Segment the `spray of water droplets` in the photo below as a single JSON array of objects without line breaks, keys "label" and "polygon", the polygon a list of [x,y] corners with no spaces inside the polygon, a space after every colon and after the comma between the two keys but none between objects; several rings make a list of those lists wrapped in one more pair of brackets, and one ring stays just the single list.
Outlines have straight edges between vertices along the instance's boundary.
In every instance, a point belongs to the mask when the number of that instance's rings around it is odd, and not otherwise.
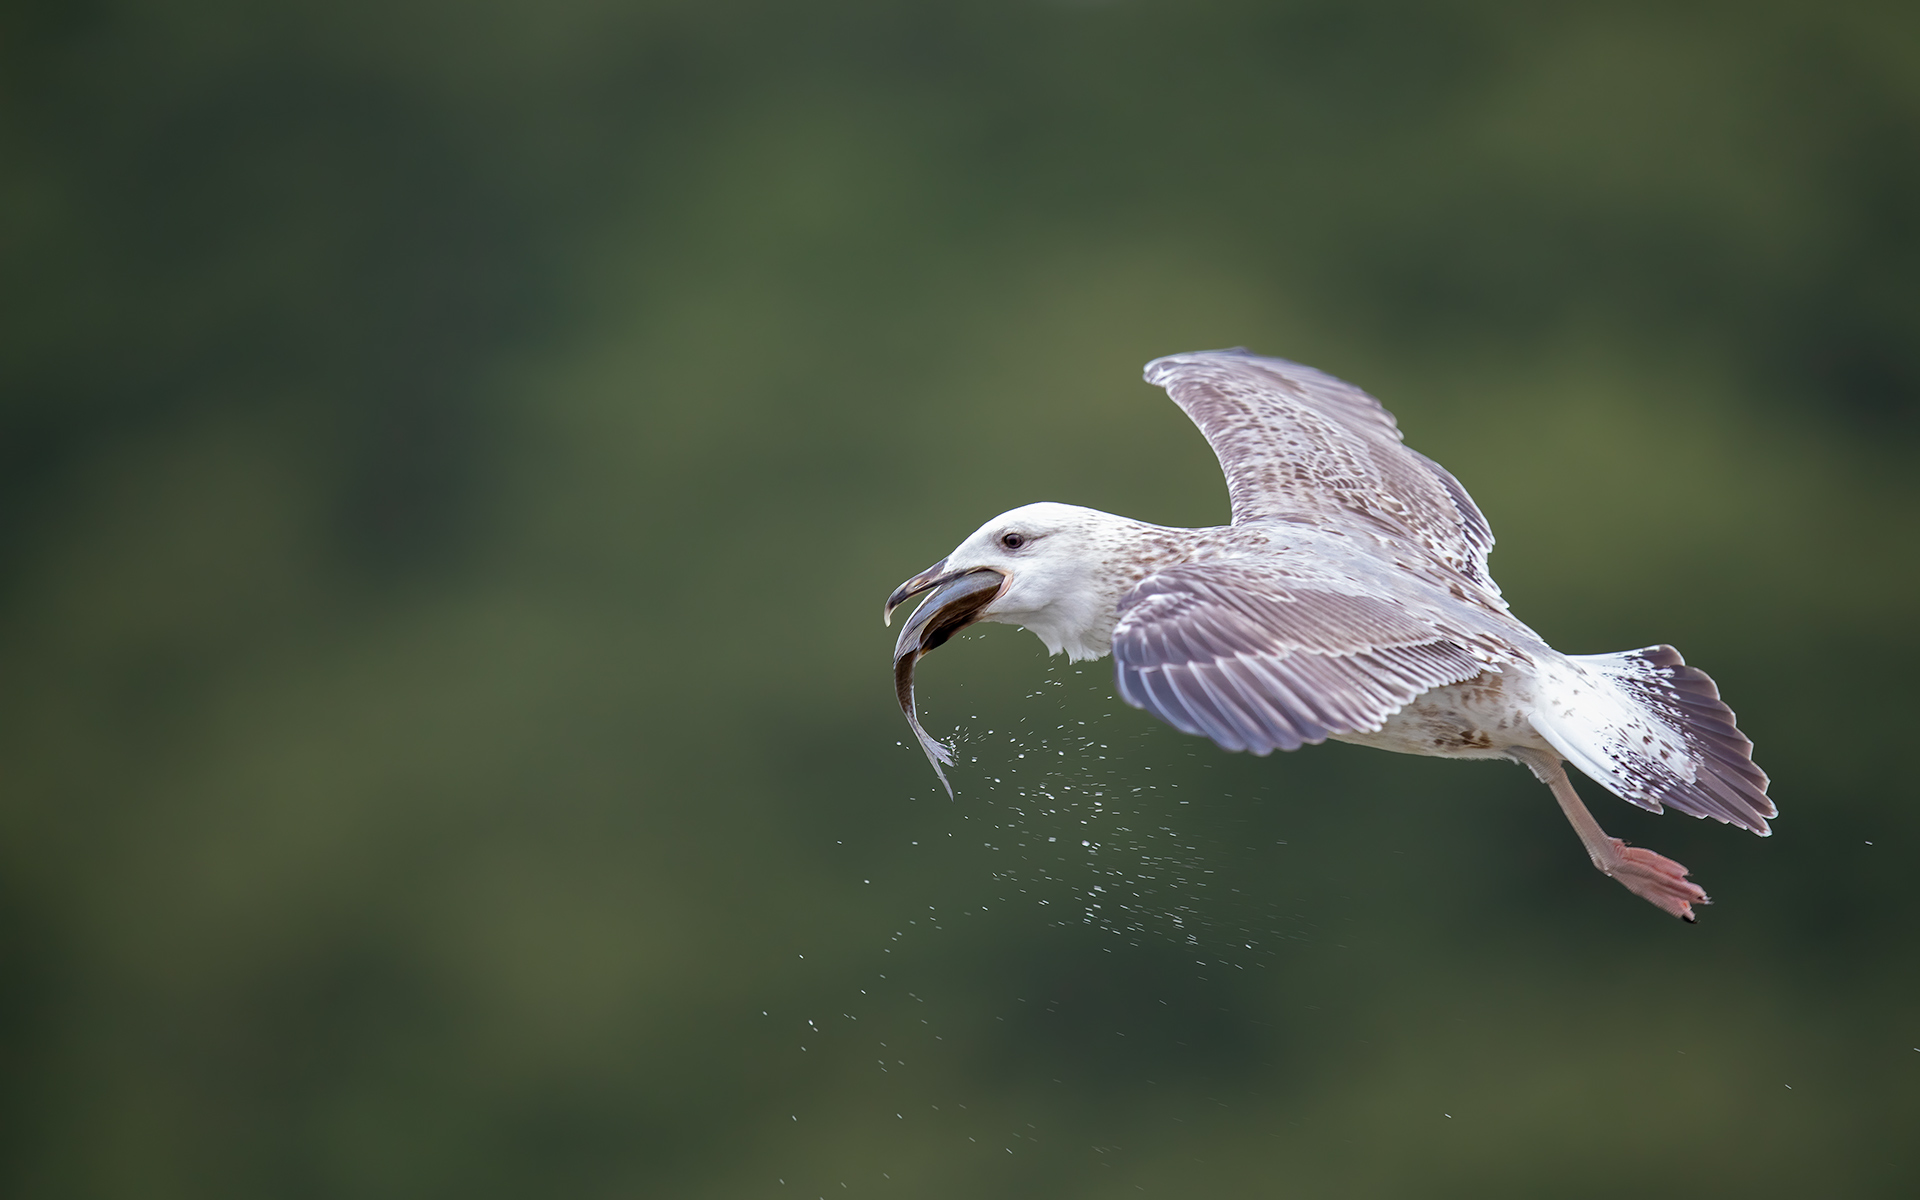
[{"label": "spray of water droplets", "polygon": [[[1258,802],[1203,788],[1172,754],[1196,756],[1202,768],[1214,750],[1161,727],[1129,719],[1103,671],[1054,662],[1011,719],[962,714],[947,737],[955,752],[957,803],[934,787],[947,829],[915,825],[908,845],[945,833],[955,847],[975,836],[988,859],[984,892],[969,888],[959,904],[917,895],[901,912],[856,991],[834,1004],[816,996],[807,1012],[780,1013],[795,1035],[795,1055],[823,1060],[820,1070],[860,1069],[896,1080],[919,1073],[921,1057],[956,1053],[956,1042],[979,1036],[984,1013],[969,1014],[913,989],[927,974],[924,948],[960,922],[989,912],[1019,922],[1021,909],[1049,927],[1079,928],[1114,940],[1108,949],[1172,944],[1189,953],[1197,978],[1266,966],[1287,942],[1320,940],[1296,905],[1257,900],[1250,873],[1284,868],[1283,841],[1268,839],[1250,859],[1245,837],[1223,830]],[[903,1103],[899,1122],[933,1121],[959,1148],[991,1144],[1012,1155],[1033,1128],[999,1129],[977,1122],[958,1095]],[[997,1023],[1027,1000],[1013,996]],[[802,1127],[806,1114],[792,1112],[781,1119]],[[810,1173],[798,1160],[783,1175]]]},{"label": "spray of water droplets", "polygon": [[1208,955],[1199,962],[1239,969],[1265,961],[1278,941],[1309,940],[1304,917],[1285,914],[1277,903],[1259,904],[1234,882],[1223,844],[1196,812],[1197,803],[1209,818],[1231,817],[1218,806],[1239,804],[1232,797],[1201,794],[1170,776],[1162,747],[1178,734],[1156,728],[1116,735],[1112,692],[1094,693],[1106,680],[1053,659],[1041,686],[1026,696],[1030,710],[1006,728],[993,728],[971,717],[950,734],[957,761],[971,769],[960,803],[979,806],[961,819],[988,825],[982,845],[1002,859],[992,878],[1047,912],[1050,924],[1087,924],[1134,944],[1156,936]]}]

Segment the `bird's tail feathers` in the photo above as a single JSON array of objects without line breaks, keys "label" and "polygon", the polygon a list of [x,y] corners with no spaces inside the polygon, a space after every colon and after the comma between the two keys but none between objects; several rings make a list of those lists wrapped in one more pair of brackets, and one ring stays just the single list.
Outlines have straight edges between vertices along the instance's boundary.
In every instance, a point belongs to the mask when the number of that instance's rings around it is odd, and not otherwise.
[{"label": "bird's tail feathers", "polygon": [[1734,714],[1720,699],[1717,687],[1703,671],[1688,666],[1673,647],[1662,645],[1622,653],[1570,657],[1540,664],[1540,692],[1532,725],[1568,761],[1621,798],[1657,813],[1665,807],[1741,826],[1765,837],[1777,810],[1767,796],[1768,776],[1751,761],[1752,743],[1736,728]]}]

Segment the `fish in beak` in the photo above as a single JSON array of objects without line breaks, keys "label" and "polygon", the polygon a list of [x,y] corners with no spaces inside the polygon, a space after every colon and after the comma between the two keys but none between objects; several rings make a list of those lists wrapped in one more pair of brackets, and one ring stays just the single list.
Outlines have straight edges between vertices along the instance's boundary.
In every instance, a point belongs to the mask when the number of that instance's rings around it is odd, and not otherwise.
[{"label": "fish in beak", "polygon": [[905,717],[951,799],[954,792],[941,767],[952,762],[950,749],[927,734],[918,719],[914,701],[913,679],[916,662],[962,629],[978,620],[981,611],[999,595],[1010,577],[995,568],[948,570],[945,559],[903,583],[887,598],[882,621],[889,624],[892,612],[911,598],[922,593],[930,593],[903,626],[896,643],[894,669],[897,696]]}]

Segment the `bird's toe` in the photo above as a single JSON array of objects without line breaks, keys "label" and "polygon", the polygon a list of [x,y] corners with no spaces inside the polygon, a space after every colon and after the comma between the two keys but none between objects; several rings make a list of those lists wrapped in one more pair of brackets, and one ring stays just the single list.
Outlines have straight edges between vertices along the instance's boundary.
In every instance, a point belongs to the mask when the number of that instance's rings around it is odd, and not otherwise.
[{"label": "bird's toe", "polygon": [[1619,839],[1612,839],[1617,856],[1607,873],[1631,891],[1671,915],[1690,922],[1696,920],[1691,906],[1711,903],[1710,898],[1701,887],[1687,879],[1688,869],[1681,864],[1642,847],[1629,846]]}]

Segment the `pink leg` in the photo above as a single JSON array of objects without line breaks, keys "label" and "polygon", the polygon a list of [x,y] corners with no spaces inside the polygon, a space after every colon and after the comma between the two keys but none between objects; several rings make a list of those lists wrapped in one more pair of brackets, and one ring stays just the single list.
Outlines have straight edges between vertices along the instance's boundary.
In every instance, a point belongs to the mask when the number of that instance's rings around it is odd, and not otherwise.
[{"label": "pink leg", "polygon": [[1578,796],[1559,761],[1529,761],[1527,765],[1549,787],[1586,848],[1595,867],[1636,894],[1671,915],[1692,923],[1695,919],[1691,905],[1712,903],[1703,889],[1686,879],[1688,872],[1684,866],[1644,848],[1628,846],[1624,841],[1605,835]]}]

